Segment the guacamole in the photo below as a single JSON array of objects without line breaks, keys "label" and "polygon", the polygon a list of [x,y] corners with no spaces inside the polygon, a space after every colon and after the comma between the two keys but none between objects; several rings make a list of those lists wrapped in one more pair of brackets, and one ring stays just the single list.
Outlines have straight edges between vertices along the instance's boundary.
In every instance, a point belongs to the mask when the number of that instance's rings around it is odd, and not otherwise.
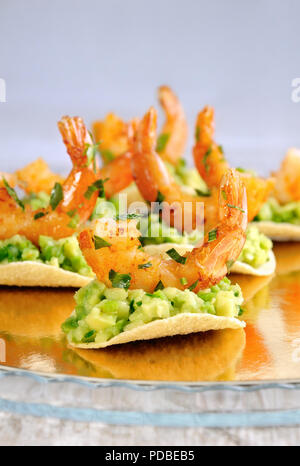
[{"label": "guacamole", "polygon": [[40,236],[39,241],[39,248],[23,236],[17,235],[9,239],[0,241],[0,264],[2,265],[14,262],[18,262],[33,261],[42,263],[56,267],[85,276],[94,277],[93,272],[87,264],[80,249],[76,236],[71,237],[59,240],[54,240],[50,237]]},{"label": "guacamole", "polygon": [[94,342],[99,343],[105,342],[122,332],[127,331],[155,320],[168,318],[181,313],[207,313],[217,316],[236,317],[241,314],[241,306],[243,302],[242,292],[238,285],[232,285],[228,278],[224,278],[219,284],[196,294],[188,289],[182,291],[175,288],[165,288],[150,294],[140,289],[127,291],[123,288],[109,288],[96,280],[78,291],[75,296],[76,305],[75,312],[62,324],[62,329],[67,335],[69,342],[77,344]]},{"label": "guacamole", "polygon": [[40,210],[48,207],[50,203],[50,197],[47,193],[43,192],[36,193],[38,194],[33,193],[23,199],[23,203],[29,205],[33,211]]},{"label": "guacamole", "polygon": [[187,187],[191,188],[195,190],[195,194],[204,195],[208,195],[209,191],[206,184],[200,175],[196,168],[188,168],[186,164],[185,160],[181,159],[175,167],[172,165],[166,162],[165,163],[169,172],[174,178],[179,185],[183,187]]},{"label": "guacamole", "polygon": [[185,233],[181,234],[174,228],[170,227],[164,222],[160,219],[158,214],[149,214],[149,216],[145,218],[140,219],[138,227],[141,232],[141,236],[140,241],[145,246],[151,244],[173,243],[180,244],[189,244],[194,245],[198,243],[203,237],[202,233],[196,229],[190,233]]},{"label": "guacamole", "polygon": [[238,260],[251,266],[257,268],[269,261],[270,257],[270,252],[272,249],[273,245],[272,241],[263,234],[255,227],[249,227],[247,231],[247,235],[245,244],[241,254]]},{"label": "guacamole", "polygon": [[296,202],[291,202],[283,205],[279,204],[277,200],[271,197],[262,207],[255,219],[255,221],[270,221],[278,223],[290,223],[296,225],[300,225],[300,201]]}]

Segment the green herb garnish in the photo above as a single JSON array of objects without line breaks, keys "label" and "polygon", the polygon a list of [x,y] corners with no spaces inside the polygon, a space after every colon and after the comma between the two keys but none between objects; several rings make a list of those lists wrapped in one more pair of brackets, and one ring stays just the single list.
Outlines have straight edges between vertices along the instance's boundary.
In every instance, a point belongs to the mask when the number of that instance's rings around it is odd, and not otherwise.
[{"label": "green herb garnish", "polygon": [[217,239],[217,231],[218,231],[216,227],[215,229],[211,230],[208,234],[208,242],[211,242]]},{"label": "green herb garnish", "polygon": [[114,154],[109,150],[105,149],[104,149],[99,152],[101,152],[101,156],[102,156],[106,163],[108,163],[114,160],[115,158]]},{"label": "green herb garnish", "polygon": [[111,245],[112,244],[106,241],[102,238],[98,236],[95,235],[94,238],[95,249],[98,250],[105,247],[110,247]]},{"label": "green herb garnish", "polygon": [[154,291],[156,292],[157,291],[164,289],[164,286],[161,280],[160,280],[156,286]]},{"label": "green herb garnish", "polygon": [[96,191],[99,191],[99,198],[105,198],[105,196],[104,183],[109,180],[108,179],[102,180],[103,179],[99,179],[90,186],[88,188],[84,196],[86,199],[90,200],[93,195]]},{"label": "green herb garnish", "polygon": [[211,191],[207,190],[209,191],[203,191],[199,189],[195,189],[196,192],[198,196],[203,197],[210,197],[211,195]]},{"label": "green herb garnish", "polygon": [[59,183],[55,183],[55,185],[51,193],[50,200],[50,206],[51,206],[53,211],[56,210],[57,207],[63,199],[63,189],[61,184]]},{"label": "green herb garnish", "polygon": [[223,190],[222,189],[221,193],[224,200],[227,200],[227,193]]},{"label": "green herb garnish", "polygon": [[244,210],[238,206],[232,205],[231,204],[227,204],[227,205],[229,208],[233,208],[238,210],[244,213],[245,213],[245,210]]},{"label": "green herb garnish", "polygon": [[100,141],[99,143],[93,144],[85,144],[85,148],[84,153],[87,157],[87,162],[86,166],[89,167],[92,163],[95,174],[97,172],[96,159],[98,148],[100,144]]},{"label": "green herb garnish", "polygon": [[157,143],[156,150],[159,154],[160,153],[164,150],[167,144],[170,137],[170,134],[166,133],[161,133],[163,134],[160,134],[157,140]]},{"label": "green herb garnish", "polygon": [[181,277],[180,279],[180,283],[184,286],[187,285],[188,282],[186,278],[185,277]]},{"label": "green herb garnish", "polygon": [[189,288],[190,291],[193,291],[197,286],[199,282],[199,280],[196,280]]},{"label": "green herb garnish", "polygon": [[47,213],[41,212],[38,213],[34,215],[34,220],[37,220],[47,215]]},{"label": "green herb garnish", "polygon": [[150,262],[147,263],[138,265],[138,269],[146,269],[152,267],[152,263]]},{"label": "green herb garnish", "polygon": [[196,142],[199,142],[200,138],[200,131],[201,133],[200,127],[197,126],[195,132],[195,136]]},{"label": "green herb garnish", "polygon": [[235,261],[233,260],[228,260],[226,263],[227,268],[228,272],[230,271]]},{"label": "green herb garnish", "polygon": [[159,191],[158,190],[157,198],[156,202],[160,203],[164,202],[165,198],[165,196]]},{"label": "green herb garnish", "polygon": [[169,249],[171,250],[166,251],[166,255],[167,253],[172,259],[178,263],[183,264],[185,264],[187,260],[187,257],[182,256],[177,252],[175,248]]},{"label": "green herb garnish", "polygon": [[112,287],[117,288],[129,289],[131,281],[131,275],[129,274],[120,274],[114,271],[115,270],[110,270],[109,274],[109,278],[112,284]]},{"label": "green herb garnish", "polygon": [[25,210],[25,207],[23,203],[19,198],[15,190],[11,187],[10,186],[5,178],[3,178],[3,182],[7,192],[12,199],[16,202],[23,211]]},{"label": "green herb garnish", "polygon": [[212,151],[212,146],[210,146],[210,147],[205,154],[203,159],[203,163],[205,168],[206,173],[208,173],[210,169],[210,168],[207,162],[208,157],[211,155]]},{"label": "green herb garnish", "polygon": [[82,340],[83,343],[88,343],[93,342],[95,341],[96,333],[98,333],[94,330],[90,330],[92,331],[87,332],[84,336]]}]

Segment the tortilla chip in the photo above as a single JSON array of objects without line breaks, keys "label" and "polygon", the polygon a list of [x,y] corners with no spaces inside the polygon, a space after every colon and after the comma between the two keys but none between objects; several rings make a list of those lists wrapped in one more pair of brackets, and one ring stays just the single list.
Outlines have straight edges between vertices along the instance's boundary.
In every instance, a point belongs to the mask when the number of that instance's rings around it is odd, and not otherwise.
[{"label": "tortilla chip", "polygon": [[[276,267],[276,260],[273,251],[270,251],[269,261],[264,264],[259,268],[255,268],[245,263],[238,261],[234,263],[229,273],[234,273],[241,274],[257,276],[268,276],[274,274]],[[155,255],[162,254],[166,257],[170,257],[165,254],[170,248],[175,248],[178,253],[182,255],[193,250],[194,246],[185,244],[163,243],[159,245],[149,245],[144,248],[146,252],[150,255]]]},{"label": "tortilla chip", "polygon": [[205,381],[232,380],[234,376],[234,368],[245,346],[245,333],[243,329],[236,330],[227,329],[182,336],[177,336],[149,341],[130,343],[101,350],[88,350],[78,349],[74,350],[81,358],[93,365],[96,369],[108,374],[110,378],[133,380],[186,381]]},{"label": "tortilla chip", "polygon": [[300,225],[294,225],[290,223],[278,223],[270,221],[260,221],[252,223],[260,232],[264,234],[268,237],[275,241],[283,242],[296,241],[300,241]]},{"label": "tortilla chip", "polygon": [[92,343],[80,344],[70,343],[70,345],[78,348],[93,349],[104,348],[109,346],[142,340],[147,340],[160,338],[168,336],[183,335],[200,332],[205,332],[211,330],[220,330],[229,328],[234,329],[243,328],[246,324],[236,318],[229,317],[217,316],[211,314],[199,313],[182,313],[175,316],[163,319],[159,319],[127,331],[122,332],[108,341],[101,343]]},{"label": "tortilla chip", "polygon": [[15,262],[8,264],[0,265],[0,285],[23,287],[64,287],[79,288],[84,286],[91,282],[94,278],[87,277],[52,266],[41,263],[30,261],[25,262]]}]

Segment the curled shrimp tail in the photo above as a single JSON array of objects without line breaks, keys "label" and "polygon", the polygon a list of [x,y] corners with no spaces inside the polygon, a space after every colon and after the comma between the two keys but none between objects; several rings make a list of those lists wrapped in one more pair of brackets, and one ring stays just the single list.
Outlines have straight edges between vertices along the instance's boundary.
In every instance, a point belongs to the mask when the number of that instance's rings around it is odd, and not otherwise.
[{"label": "curled shrimp tail", "polygon": [[88,161],[87,155],[85,153],[87,144],[91,144],[92,142],[91,138],[83,121],[81,117],[74,117],[64,116],[58,123],[58,127],[61,134],[68,153],[72,161],[74,167],[81,168],[87,165]]},{"label": "curled shrimp tail", "polygon": [[215,187],[219,187],[222,178],[229,166],[226,160],[225,160],[222,148],[215,143],[214,138],[215,129],[214,114],[214,110],[212,107],[206,106],[198,115],[196,123],[195,138],[196,139],[193,151],[194,161],[197,168],[200,174],[210,188]]},{"label": "curled shrimp tail", "polygon": [[142,120],[137,130],[134,145],[134,150],[132,158],[132,171],[134,179],[140,192],[144,199],[150,202],[155,202],[158,198],[158,193],[161,186],[167,187],[170,183],[170,176],[163,162],[155,150],[156,142],[157,112],[152,106]]},{"label": "curled shrimp tail", "polygon": [[161,132],[160,136],[164,138],[166,142],[159,152],[162,158],[173,165],[176,165],[183,155],[186,147],[188,135],[188,126],[183,108],[179,100],[172,90],[167,86],[160,86],[158,93],[159,100],[166,116],[166,120]]}]

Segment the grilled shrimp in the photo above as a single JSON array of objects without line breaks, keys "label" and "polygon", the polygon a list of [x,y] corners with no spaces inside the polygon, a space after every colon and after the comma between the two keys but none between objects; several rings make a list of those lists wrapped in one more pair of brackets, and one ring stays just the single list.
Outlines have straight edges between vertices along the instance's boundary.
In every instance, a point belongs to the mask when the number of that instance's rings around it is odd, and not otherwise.
[{"label": "grilled shrimp", "polygon": [[[99,280],[111,287],[110,274],[112,270],[117,273],[130,275],[130,289],[136,289],[141,288],[152,293],[160,282],[165,287],[174,287],[181,289],[192,287],[196,293],[199,289],[205,289],[219,282],[227,273],[229,265],[239,257],[245,242],[245,234],[247,226],[247,205],[246,190],[239,174],[233,170],[228,170],[222,180],[220,189],[219,202],[219,222],[214,230],[207,235],[202,246],[194,248],[190,253],[170,259],[165,259],[161,256],[150,256],[140,248],[139,233],[133,220],[119,222],[109,219],[103,219],[96,222],[92,229],[84,229],[79,236],[79,241],[81,249],[88,263],[92,268]],[[95,250],[95,236],[100,237],[107,242],[106,247]]]},{"label": "grilled shrimp", "polygon": [[52,206],[47,209],[41,209],[35,212],[28,206],[23,206],[21,202],[16,202],[15,197],[11,195],[11,190],[4,188],[0,188],[0,239],[5,239],[17,234],[23,235],[36,244],[40,235],[46,235],[57,239],[70,236],[75,232],[78,225],[88,220],[95,206],[98,195],[98,191],[94,189],[90,196],[86,196],[89,187],[94,186],[98,178],[95,172],[93,160],[89,163],[86,148],[93,143],[81,117],[63,117],[58,126],[62,136],[73,165],[72,170],[62,186],[57,184]]},{"label": "grilled shrimp", "polygon": [[139,126],[136,135],[132,159],[132,171],[134,179],[141,194],[144,199],[149,202],[163,201],[162,206],[162,214],[164,219],[180,230],[178,226],[187,231],[189,231],[203,225],[204,219],[204,215],[202,206],[204,201],[208,214],[211,210],[211,216],[217,212],[216,206],[216,202],[217,195],[213,198],[196,197],[183,192],[180,187],[171,176],[162,160],[155,150],[156,140],[157,114],[155,109],[151,107],[144,117]]},{"label": "grilled shrimp", "polygon": [[186,147],[188,135],[188,127],[184,111],[178,98],[168,86],[160,86],[158,94],[160,103],[162,106],[165,113],[166,119],[158,139],[157,150],[162,158],[164,160],[174,165],[176,165],[182,157]]},{"label": "grilled shrimp", "polygon": [[[219,187],[221,180],[229,165],[224,156],[222,147],[217,145],[214,140],[214,112],[213,108],[207,106],[198,114],[195,135],[196,140],[193,151],[195,164],[200,174],[207,184],[212,190]],[[274,179],[264,179],[253,175],[244,171],[241,175],[247,190],[248,206],[248,220],[250,221],[255,217],[270,194],[274,186]]]},{"label": "grilled shrimp", "polygon": [[275,175],[275,196],[278,200],[282,204],[294,201],[300,201],[300,152],[298,149],[292,148],[287,153],[283,161],[279,170]]}]

